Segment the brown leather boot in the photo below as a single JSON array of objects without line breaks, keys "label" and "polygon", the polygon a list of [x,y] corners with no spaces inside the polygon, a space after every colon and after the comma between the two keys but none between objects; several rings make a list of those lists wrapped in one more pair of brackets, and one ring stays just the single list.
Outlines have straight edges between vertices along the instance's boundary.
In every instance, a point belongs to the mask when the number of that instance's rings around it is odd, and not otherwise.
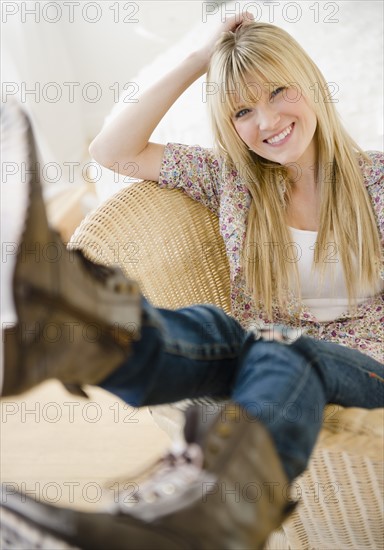
[{"label": "brown leather boot", "polygon": [[268,536],[294,510],[295,504],[288,500],[289,484],[268,433],[264,427],[237,405],[227,404],[211,421],[206,418],[206,408],[195,406],[188,411],[185,429],[186,449],[169,454],[158,464],[150,478],[138,485],[139,491],[134,495],[122,492],[117,503],[113,502],[105,512],[85,513],[36,502],[20,494],[8,494],[4,485],[2,497],[2,530],[7,550],[19,548],[80,548],[84,550],[172,550],[255,549],[263,547]]},{"label": "brown leather boot", "polygon": [[85,384],[97,384],[115,369],[128,355],[132,341],[140,337],[141,307],[141,297],[137,283],[126,278],[122,271],[92,264],[80,252],[67,250],[58,233],[49,227],[37,168],[35,147],[31,127],[27,124],[27,131],[21,138],[28,153],[27,166],[29,170],[29,201],[23,234],[19,245],[13,280],[14,303],[18,319],[17,325],[6,328],[3,335],[4,351],[4,373],[2,395],[6,396],[18,394],[49,378],[57,378],[75,393],[82,393],[81,386]]}]

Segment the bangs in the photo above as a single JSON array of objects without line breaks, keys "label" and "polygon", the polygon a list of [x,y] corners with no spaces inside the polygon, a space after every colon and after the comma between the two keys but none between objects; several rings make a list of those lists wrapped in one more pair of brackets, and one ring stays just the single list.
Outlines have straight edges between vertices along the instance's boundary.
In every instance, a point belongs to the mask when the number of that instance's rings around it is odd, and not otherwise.
[{"label": "bangs", "polygon": [[[239,137],[234,125],[235,115],[240,109],[253,109],[261,99],[268,97],[278,88],[295,88],[296,92],[288,100],[292,102],[297,101],[302,95],[317,114],[319,122],[326,119],[324,109],[334,107],[328,103],[314,101],[312,92],[314,83],[319,82],[320,93],[325,93],[325,82],[318,68],[304,51],[288,33],[272,25],[256,23],[247,24],[233,32],[223,33],[211,58],[206,80],[207,92],[204,100],[208,105],[211,127],[213,131],[215,147],[217,151],[237,162],[250,155],[248,149]],[[327,135],[328,127],[323,131]]]},{"label": "bangs", "polygon": [[232,56],[216,75],[213,70],[209,76],[209,83],[216,87],[217,93],[211,95],[209,99],[212,110],[219,118],[232,119],[233,115],[239,108],[250,108],[259,102],[261,98],[265,93],[269,94],[278,87],[289,87],[294,81],[284,64],[277,63],[275,59],[268,58],[264,55],[248,55],[248,52],[236,52],[232,52]]}]

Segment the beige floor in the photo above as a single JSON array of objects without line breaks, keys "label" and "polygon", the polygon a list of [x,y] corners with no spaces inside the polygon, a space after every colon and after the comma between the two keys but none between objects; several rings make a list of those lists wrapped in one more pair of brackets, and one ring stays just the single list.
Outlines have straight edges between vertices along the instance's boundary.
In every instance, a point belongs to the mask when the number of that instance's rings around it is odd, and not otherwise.
[{"label": "beige floor", "polygon": [[34,493],[43,499],[61,506],[69,505],[81,509],[94,510],[115,499],[117,489],[126,489],[128,497],[135,492],[137,485],[132,481],[142,469],[149,465],[165,451],[169,443],[169,437],[157,427],[147,409],[133,409],[114,396],[98,388],[89,388],[89,400],[78,398],[66,392],[58,383],[50,381],[17,399],[9,398],[1,400],[1,478],[11,492],[15,489]]}]

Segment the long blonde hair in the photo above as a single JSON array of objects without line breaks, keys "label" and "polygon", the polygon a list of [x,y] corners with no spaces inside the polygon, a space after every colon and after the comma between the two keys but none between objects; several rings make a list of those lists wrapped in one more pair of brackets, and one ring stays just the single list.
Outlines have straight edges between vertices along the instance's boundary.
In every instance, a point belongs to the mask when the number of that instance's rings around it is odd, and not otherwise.
[{"label": "long blonde hair", "polygon": [[260,157],[248,148],[238,135],[233,125],[232,116],[236,106],[236,91],[247,90],[241,105],[252,104],[257,98],[257,93],[250,89],[246,79],[252,74],[275,87],[295,85],[316,114],[317,126],[314,138],[317,145],[317,164],[315,176],[320,187],[320,223],[313,269],[320,269],[321,281],[327,268],[327,244],[336,242],[343,269],[350,306],[361,290],[378,288],[381,253],[380,238],[372,207],[358,162],[358,156],[369,163],[369,158],[344,130],[334,107],[327,84],[320,70],[302,48],[287,32],[271,24],[253,22],[241,25],[235,32],[225,32],[216,45],[207,76],[207,84],[215,87],[217,93],[208,95],[208,105],[217,151],[224,159],[224,164],[238,170],[252,198],[248,216],[246,236],[241,258],[246,284],[256,303],[264,308],[271,319],[275,307],[286,312],[288,281],[295,281],[296,291],[300,295],[298,272],[295,262],[288,261],[283,253],[274,253],[274,248],[293,242],[286,220],[285,206],[290,196],[290,185],[286,167]]}]

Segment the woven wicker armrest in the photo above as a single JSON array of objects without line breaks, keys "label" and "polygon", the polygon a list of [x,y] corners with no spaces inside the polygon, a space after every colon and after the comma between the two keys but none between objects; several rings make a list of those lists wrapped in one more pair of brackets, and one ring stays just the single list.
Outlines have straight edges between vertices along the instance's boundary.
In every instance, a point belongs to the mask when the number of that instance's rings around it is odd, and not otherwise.
[{"label": "woven wicker armrest", "polygon": [[217,217],[199,204],[189,198],[180,190],[161,189],[155,182],[143,181],[121,190],[85,219],[74,233],[68,247],[80,249],[90,260],[108,265],[116,264],[124,270],[126,274],[138,281],[145,296],[157,307],[177,308],[200,302],[214,303],[229,313],[230,309],[229,294],[229,270],[223,241],[219,233]]},{"label": "woven wicker armrest", "polygon": [[[86,218],[75,232],[68,246],[73,249],[80,249],[91,260],[108,265],[116,264],[122,268],[128,276],[138,281],[145,296],[157,307],[176,308],[198,303],[212,303],[230,313],[229,290],[229,269],[217,218],[204,207],[186,196],[181,190],[160,189],[156,182],[144,181],[121,190]],[[323,427],[308,469],[296,482],[295,489],[301,501],[291,518],[269,539],[268,548],[315,549],[333,549],[378,550],[383,548],[383,485],[384,467],[383,460],[384,442],[383,437],[384,409],[367,410],[330,405],[325,409]],[[180,435],[180,426],[174,421],[175,437]],[[163,423],[168,420],[164,414]]]}]

